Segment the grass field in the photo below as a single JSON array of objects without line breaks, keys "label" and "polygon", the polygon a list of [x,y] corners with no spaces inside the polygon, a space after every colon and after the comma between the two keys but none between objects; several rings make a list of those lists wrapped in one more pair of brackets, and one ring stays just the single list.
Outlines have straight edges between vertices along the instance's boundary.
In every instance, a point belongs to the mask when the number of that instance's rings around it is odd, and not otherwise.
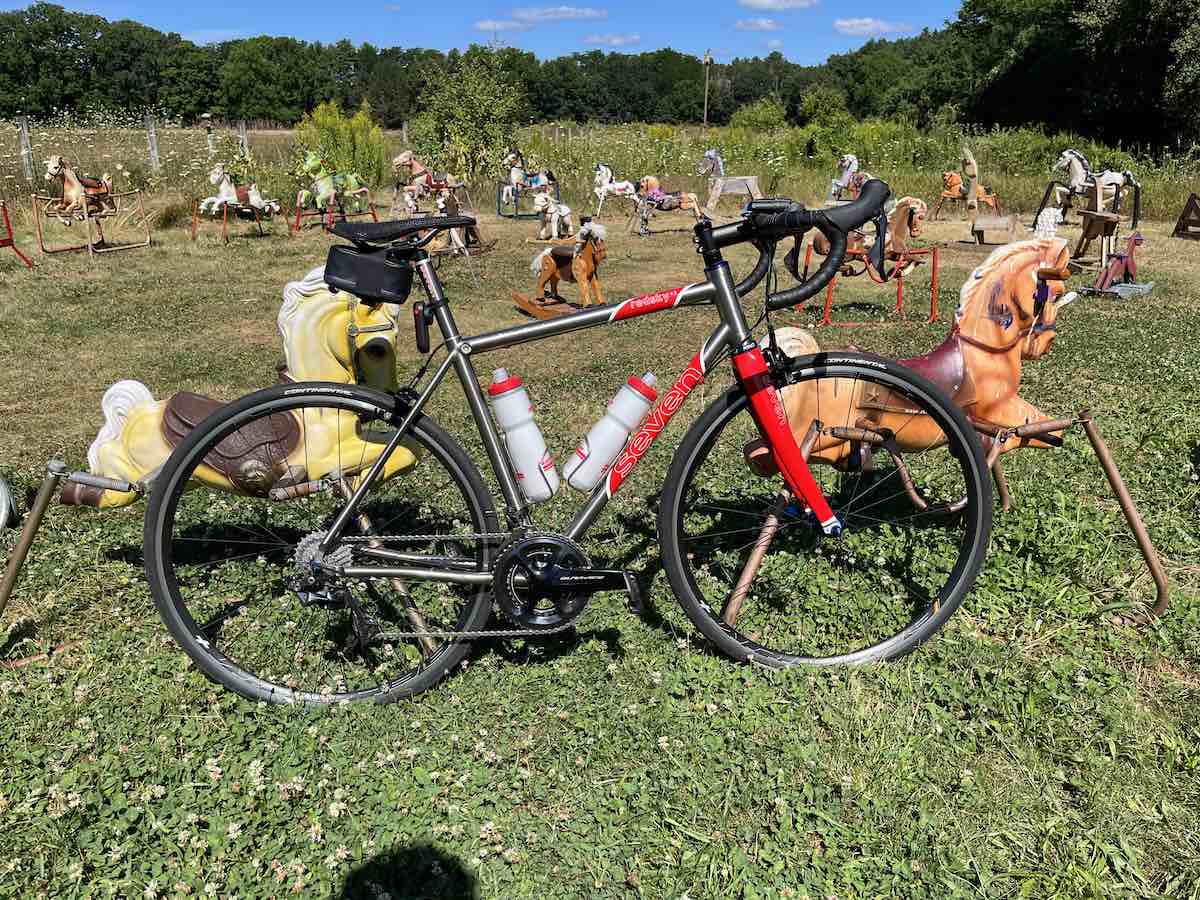
[{"label": "grass field", "polygon": [[[585,541],[597,564],[634,568],[650,586],[645,619],[629,615],[619,594],[598,594],[574,636],[523,651],[495,643],[478,647],[468,666],[429,694],[388,707],[315,712],[251,705],[205,681],[170,640],[153,609],[141,566],[141,507],[101,514],[53,507],[0,631],[0,658],[11,663],[69,642],[50,662],[0,669],[0,896],[693,897],[1200,897],[1200,432],[1194,408],[1200,364],[1200,246],[1168,238],[1168,223],[1146,224],[1141,276],[1158,284],[1148,300],[1085,299],[1064,310],[1053,354],[1026,368],[1022,395],[1052,415],[1092,407],[1165,561],[1176,593],[1170,614],[1149,628],[1114,624],[1114,613],[1151,596],[1152,586],[1082,434],[1061,450],[1018,454],[1006,465],[1018,507],[997,517],[990,558],[973,594],[939,637],[902,662],[852,671],[771,673],[734,664],[708,650],[675,606],[656,554],[654,494],[686,425],[730,378],[722,371],[692,399]],[[162,396],[183,388],[229,399],[272,382],[280,347],[275,325],[282,285],[321,263],[330,239],[315,232],[291,240],[277,222],[270,237],[221,245],[215,228],[192,244],[182,228],[156,233],[153,247],[88,263],[80,254],[43,259],[31,274],[0,249],[0,472],[23,493],[37,485],[45,459],[59,453],[78,468],[99,423],[99,396],[115,379],[137,377]],[[550,445],[562,460],[623,378],[649,369],[672,379],[711,329],[712,312],[701,309],[515,349],[494,359],[526,378]],[[529,290],[532,224],[484,220],[499,249],[478,261],[447,260],[440,270],[466,332],[521,321],[508,300],[512,289]],[[924,275],[909,283],[910,321],[880,327],[819,330],[819,341],[904,356],[930,348],[949,329],[959,285],[983,255],[957,243],[963,224],[934,224],[930,237],[944,242],[940,322],[920,323]],[[610,299],[702,277],[686,233],[637,239],[614,227],[603,278]],[[456,387],[436,397],[432,414],[470,448],[477,447]],[[850,283],[838,299],[874,305],[834,314],[847,319],[890,305],[891,289]],[[577,499],[567,491],[540,513],[546,528],[565,521]],[[414,371],[418,357],[406,344],[401,375]],[[0,532],[0,557],[16,538]]]}]

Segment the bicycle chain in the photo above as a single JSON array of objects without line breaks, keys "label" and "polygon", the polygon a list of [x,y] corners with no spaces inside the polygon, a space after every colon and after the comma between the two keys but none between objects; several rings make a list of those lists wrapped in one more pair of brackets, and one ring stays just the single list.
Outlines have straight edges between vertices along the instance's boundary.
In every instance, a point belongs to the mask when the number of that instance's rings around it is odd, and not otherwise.
[{"label": "bicycle chain", "polygon": [[[472,640],[545,636],[560,633],[576,626],[576,619],[561,625],[542,629],[488,629],[471,631],[432,630],[404,632],[382,632],[376,635],[377,639],[403,640],[424,638],[457,638],[463,640]],[[511,532],[499,533],[480,533],[455,535],[433,534],[384,535],[368,536],[346,536],[339,540],[345,543],[367,543],[373,541],[464,540],[500,540],[513,538]]]}]

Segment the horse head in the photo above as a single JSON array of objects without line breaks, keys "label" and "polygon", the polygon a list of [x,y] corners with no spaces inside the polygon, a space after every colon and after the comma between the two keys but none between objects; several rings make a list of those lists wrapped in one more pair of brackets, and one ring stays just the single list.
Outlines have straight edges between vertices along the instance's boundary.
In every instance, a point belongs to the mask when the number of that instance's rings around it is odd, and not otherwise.
[{"label": "horse head", "polygon": [[946,192],[953,194],[957,194],[961,193],[963,181],[960,173],[956,171],[947,171],[942,173],[943,184]]},{"label": "horse head", "polygon": [[638,182],[638,193],[644,195],[660,189],[660,184],[659,180],[656,176],[649,175],[641,177]]},{"label": "horse head", "polygon": [[1019,348],[1020,359],[1036,359],[1046,354],[1054,343],[1058,310],[1075,298],[1073,294],[1062,296],[1070,256],[1065,239],[1038,239],[1010,243],[997,249],[975,270],[962,287],[959,306],[955,314],[956,330],[974,344],[990,351],[1007,353]]},{"label": "horse head", "polygon": [[892,217],[895,226],[900,225],[906,228],[909,236],[918,237],[922,234],[928,211],[926,202],[916,197],[906,196],[898,200]]},{"label": "horse head", "polygon": [[415,154],[410,150],[405,150],[393,158],[392,163],[392,169],[394,174],[399,175],[402,169],[411,169],[415,161]]},{"label": "horse head", "polygon": [[223,163],[218,162],[210,171],[208,178],[211,184],[215,186],[220,184],[227,176]]},{"label": "horse head", "polygon": [[577,245],[580,249],[576,251],[576,256],[585,247],[590,244],[592,249],[594,263],[598,265],[607,257],[606,244],[606,230],[604,226],[593,221],[589,220],[583,223],[576,236]]},{"label": "horse head", "polygon": [[324,283],[323,266],[310,271],[302,281],[288,283],[284,291],[284,301],[276,322],[282,336],[289,377],[297,381],[328,381],[345,384],[360,383],[382,390],[394,389],[396,382],[396,348],[399,337],[394,305],[372,305],[348,299],[346,294],[333,294]]},{"label": "horse head", "polygon": [[65,158],[60,155],[54,155],[47,158],[45,162],[46,167],[45,176],[46,181],[50,182],[56,179],[64,177],[68,167]]}]

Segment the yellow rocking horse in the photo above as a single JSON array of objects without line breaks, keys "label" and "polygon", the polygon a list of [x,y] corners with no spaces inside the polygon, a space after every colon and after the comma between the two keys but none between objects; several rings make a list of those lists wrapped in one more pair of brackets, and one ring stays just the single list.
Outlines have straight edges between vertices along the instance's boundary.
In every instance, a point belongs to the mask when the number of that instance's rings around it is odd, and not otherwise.
[{"label": "yellow rocking horse", "polygon": [[[387,304],[371,307],[344,293],[333,294],[323,281],[323,268],[314,269],[301,281],[288,283],[278,319],[286,360],[279,377],[287,380],[366,384],[381,390],[394,390],[398,308]],[[358,418],[349,412],[314,420],[295,410],[233,432],[196,470],[195,478],[209,487],[254,496],[286,496],[287,487],[320,480],[335,473],[350,477],[370,467],[384,445],[361,438]],[[62,503],[106,508],[130,505],[140,497],[168,456],[193,427],[222,405],[220,401],[184,391],[158,402],[144,384],[127,379],[110,386],[101,402],[105,423],[88,450],[89,473],[138,486],[138,491],[122,492],[73,483],[63,488]],[[401,449],[390,457],[386,477],[404,470],[417,461],[414,454]],[[352,469],[344,466],[347,459],[355,460]]]}]

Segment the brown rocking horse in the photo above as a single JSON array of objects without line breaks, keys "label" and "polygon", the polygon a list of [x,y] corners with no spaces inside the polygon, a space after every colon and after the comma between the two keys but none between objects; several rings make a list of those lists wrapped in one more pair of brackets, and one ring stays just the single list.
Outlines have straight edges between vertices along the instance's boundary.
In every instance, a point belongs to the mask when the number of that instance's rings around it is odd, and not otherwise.
[{"label": "brown rocking horse", "polygon": [[[62,183],[61,197],[33,195],[32,202],[40,249],[45,253],[66,252],[87,248],[90,254],[146,246],[150,243],[149,225],[141,206],[140,191],[114,193],[111,175],[106,173],[99,179],[77,174],[62,155],[53,155],[46,160],[45,180],[50,183]],[[87,243],[68,247],[48,248],[44,240],[43,217],[57,218],[62,224],[69,226],[77,221],[85,224],[87,231]],[[108,246],[103,231],[103,220],[107,218],[115,218],[118,225],[123,225],[134,219],[140,219],[145,228],[145,240],[139,243]],[[136,197],[136,205],[127,213],[122,216],[120,200],[127,197]],[[96,230],[97,241],[92,240],[93,223]]]},{"label": "brown rocking horse", "polygon": [[[937,319],[937,299],[940,262],[938,248],[913,248],[909,239],[922,236],[928,208],[924,201],[914,197],[902,197],[889,216],[885,242],[884,260],[893,264],[893,271],[885,278],[883,273],[877,273],[869,263],[865,232],[858,230],[849,233],[845,264],[840,272],[843,277],[855,277],[866,273],[876,284],[883,284],[889,277],[897,281],[896,313],[903,313],[904,279],[929,256],[932,262],[930,322]],[[829,253],[829,241],[818,231],[806,249],[803,273],[797,271],[799,248],[798,243],[785,258],[785,266],[798,281],[807,279],[814,251],[824,257]],[[826,301],[822,325],[845,324],[850,325],[863,323],[834,323],[830,318],[833,296],[837,278],[831,280],[826,291]]]},{"label": "brown rocking horse", "polygon": [[[965,203],[967,196],[967,189],[960,173],[953,171],[947,171],[942,174],[944,188],[933,211],[932,220],[937,220],[943,204],[947,201],[954,203]],[[990,192],[981,184],[976,184],[977,203],[990,207],[993,213],[1001,216],[1002,212],[1000,199],[994,192]]]},{"label": "brown rocking horse", "polygon": [[606,257],[606,232],[604,226],[586,220],[578,232],[574,247],[560,245],[548,247],[533,257],[530,269],[538,278],[537,289],[542,297],[533,300],[517,292],[513,293],[514,302],[518,309],[536,318],[546,319],[568,314],[578,308],[558,296],[558,285],[562,279],[579,285],[581,308],[604,304],[604,299],[598,274],[599,265]]},{"label": "brown rocking horse", "polygon": [[[999,456],[1026,447],[1044,448],[1061,447],[1065,430],[1082,425],[1120,504],[1157,587],[1158,598],[1150,613],[1158,616],[1168,604],[1166,576],[1136,508],[1088,410],[1073,418],[1051,419],[1018,395],[1023,361],[1045,356],[1056,340],[1058,311],[1074,299],[1074,294],[1062,295],[1070,258],[1066,241],[1057,238],[1020,241],[996,249],[962,286],[954,327],[944,341],[927,354],[899,361],[934,383],[958,404],[981,435],[1004,511],[1012,504]],[[946,444],[940,428],[930,417],[914,413],[902,398],[875,386],[832,379],[784,387],[783,401],[794,435],[805,437],[810,450],[809,460],[842,469],[852,468],[863,445],[871,445],[872,452],[922,453]],[[782,350],[793,356],[820,352],[818,342],[804,329],[788,328],[776,333]],[[747,464],[759,475],[773,475],[770,450],[755,440],[746,446]],[[822,422],[851,423],[855,428],[826,428]]]}]

